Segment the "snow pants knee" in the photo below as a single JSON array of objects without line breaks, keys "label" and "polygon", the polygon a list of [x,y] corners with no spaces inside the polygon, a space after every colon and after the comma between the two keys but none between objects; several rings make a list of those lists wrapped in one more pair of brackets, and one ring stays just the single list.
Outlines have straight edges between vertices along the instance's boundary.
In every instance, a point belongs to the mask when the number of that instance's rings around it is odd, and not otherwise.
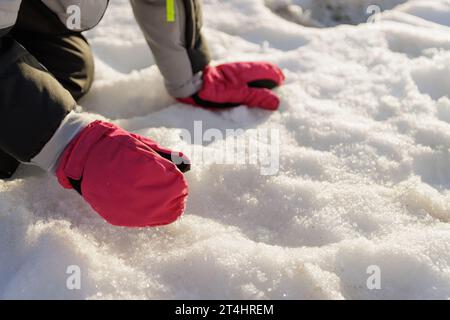
[{"label": "snow pants knee", "polygon": [[39,1],[23,1],[16,24],[6,35],[0,35],[0,179],[8,178],[14,173],[20,161],[28,162],[36,155],[50,139],[59,126],[61,122],[76,104],[77,100],[87,93],[92,83],[94,71],[93,58],[87,41],[80,33],[68,31],[52,12]]}]

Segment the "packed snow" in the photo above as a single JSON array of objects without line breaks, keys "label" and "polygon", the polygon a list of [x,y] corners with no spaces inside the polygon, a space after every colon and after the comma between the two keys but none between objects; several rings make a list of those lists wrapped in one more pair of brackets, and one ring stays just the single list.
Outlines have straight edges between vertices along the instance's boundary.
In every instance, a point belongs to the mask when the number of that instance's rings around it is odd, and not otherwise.
[{"label": "packed snow", "polygon": [[[261,175],[260,163],[215,164],[197,160],[188,176],[190,196],[184,218],[173,224],[162,228],[128,229],[109,226],[74,192],[63,190],[53,177],[34,167],[22,167],[13,180],[0,182],[0,298],[151,299],[393,299],[450,299],[450,1],[348,0],[204,0],[205,31],[215,64],[228,61],[268,60],[278,64],[286,74],[286,84],[277,90],[282,102],[278,112],[270,112],[242,107],[224,111],[208,111],[178,103],[166,93],[161,75],[133,18],[128,0],[112,1],[101,25],[87,33],[96,58],[96,79],[93,89],[81,103],[80,109],[113,122],[128,130],[149,136],[165,145],[180,148],[189,153],[194,149],[211,154],[222,151],[229,138],[248,142],[254,130],[278,130],[280,143],[279,171],[271,175]],[[240,135],[198,144],[180,139],[182,132],[194,131],[194,121],[202,121],[203,129],[241,129]],[[81,273],[81,290],[67,290],[68,266],[79,266]],[[379,287],[370,287],[370,277],[380,275]]]}]

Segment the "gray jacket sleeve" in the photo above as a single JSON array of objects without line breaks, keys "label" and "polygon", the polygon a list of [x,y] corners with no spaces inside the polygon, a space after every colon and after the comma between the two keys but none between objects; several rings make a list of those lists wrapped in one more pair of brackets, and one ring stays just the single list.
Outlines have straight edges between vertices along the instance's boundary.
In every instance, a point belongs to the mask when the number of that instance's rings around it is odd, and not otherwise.
[{"label": "gray jacket sleeve", "polygon": [[208,50],[201,33],[202,21],[200,0],[175,0],[175,21],[171,22],[167,21],[166,6],[168,1],[164,0],[131,0],[135,16],[153,53],[157,64],[161,72],[165,79],[167,91],[174,97],[180,98],[189,96],[197,92],[201,87],[201,72],[210,61]]},{"label": "gray jacket sleeve", "polygon": [[1,0],[0,3],[0,38],[9,32],[9,31],[15,23],[17,19],[19,8],[20,8],[21,0]]}]

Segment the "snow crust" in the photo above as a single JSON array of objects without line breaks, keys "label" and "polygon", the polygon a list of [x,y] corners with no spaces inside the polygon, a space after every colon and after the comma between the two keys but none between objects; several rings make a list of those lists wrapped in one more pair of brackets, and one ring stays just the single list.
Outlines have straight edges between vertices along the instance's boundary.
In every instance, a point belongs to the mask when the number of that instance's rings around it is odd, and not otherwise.
[{"label": "snow crust", "polygon": [[[205,31],[215,63],[240,60],[267,60],[279,64],[287,76],[286,85],[277,90],[282,100],[280,111],[272,113],[243,107],[220,112],[212,112],[177,103],[165,91],[162,78],[132,15],[127,0],[114,0],[99,27],[86,33],[94,50],[97,68],[95,86],[81,104],[84,111],[101,116],[129,130],[149,136],[168,146],[177,146],[189,152],[194,146],[180,139],[181,129],[193,130],[193,121],[202,121],[205,128],[242,128],[241,140],[253,129],[277,129],[280,133],[280,165],[278,175],[262,176],[258,165],[246,164],[225,165],[197,163],[187,176],[191,193],[185,217],[169,227],[149,229],[125,229],[108,226],[76,193],[62,190],[54,178],[36,168],[22,167],[13,181],[0,182],[0,298],[115,299],[120,298],[181,299],[214,298],[253,299],[449,299],[450,292],[450,1],[410,1],[204,0]],[[66,269],[75,264],[81,269],[81,290],[68,290]],[[381,273],[381,290],[368,290],[368,266],[378,266]],[[369,4],[379,4],[385,11],[369,24],[366,9]],[[215,141],[195,147],[205,150],[220,150],[227,141]],[[345,15],[346,26],[334,19],[338,3],[340,16]],[[282,11],[291,13],[290,22]]]}]

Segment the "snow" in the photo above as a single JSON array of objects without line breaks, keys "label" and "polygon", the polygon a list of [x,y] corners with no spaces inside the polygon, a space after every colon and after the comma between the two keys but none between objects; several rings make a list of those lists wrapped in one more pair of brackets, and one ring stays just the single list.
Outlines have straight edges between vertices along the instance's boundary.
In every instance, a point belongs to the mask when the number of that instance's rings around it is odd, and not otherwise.
[{"label": "snow", "polygon": [[[127,229],[108,226],[76,193],[62,190],[54,178],[35,168],[22,166],[15,179],[0,183],[0,298],[50,298],[103,299],[131,298],[170,299],[174,298],[295,299],[446,299],[450,298],[450,51],[450,1],[411,1],[341,0],[337,1],[263,0],[204,0],[205,31],[215,63],[239,60],[268,60],[281,65],[287,77],[286,85],[277,90],[282,100],[280,111],[272,113],[243,107],[220,112],[212,112],[176,103],[165,91],[160,74],[134,21],[127,0],[117,0],[112,3],[102,23],[87,35],[93,47],[97,64],[96,79],[92,92],[81,102],[83,110],[110,120],[129,130],[152,137],[166,145],[180,147],[188,153],[196,148],[206,152],[221,151],[227,141],[216,141],[194,145],[180,139],[183,128],[193,132],[194,121],[202,121],[204,129],[215,128],[223,132],[229,128],[245,130],[237,139],[247,139],[254,129],[277,129],[280,135],[280,166],[277,175],[261,175],[258,164],[212,164],[197,162],[187,176],[190,186],[190,197],[184,218],[170,226],[150,229]],[[67,266],[78,265],[81,271],[81,290],[66,289]],[[369,266],[378,266],[381,273],[381,289],[369,290],[367,284]],[[378,4],[385,11],[369,24],[366,9],[369,4]],[[313,29],[299,24],[321,26]]]}]

